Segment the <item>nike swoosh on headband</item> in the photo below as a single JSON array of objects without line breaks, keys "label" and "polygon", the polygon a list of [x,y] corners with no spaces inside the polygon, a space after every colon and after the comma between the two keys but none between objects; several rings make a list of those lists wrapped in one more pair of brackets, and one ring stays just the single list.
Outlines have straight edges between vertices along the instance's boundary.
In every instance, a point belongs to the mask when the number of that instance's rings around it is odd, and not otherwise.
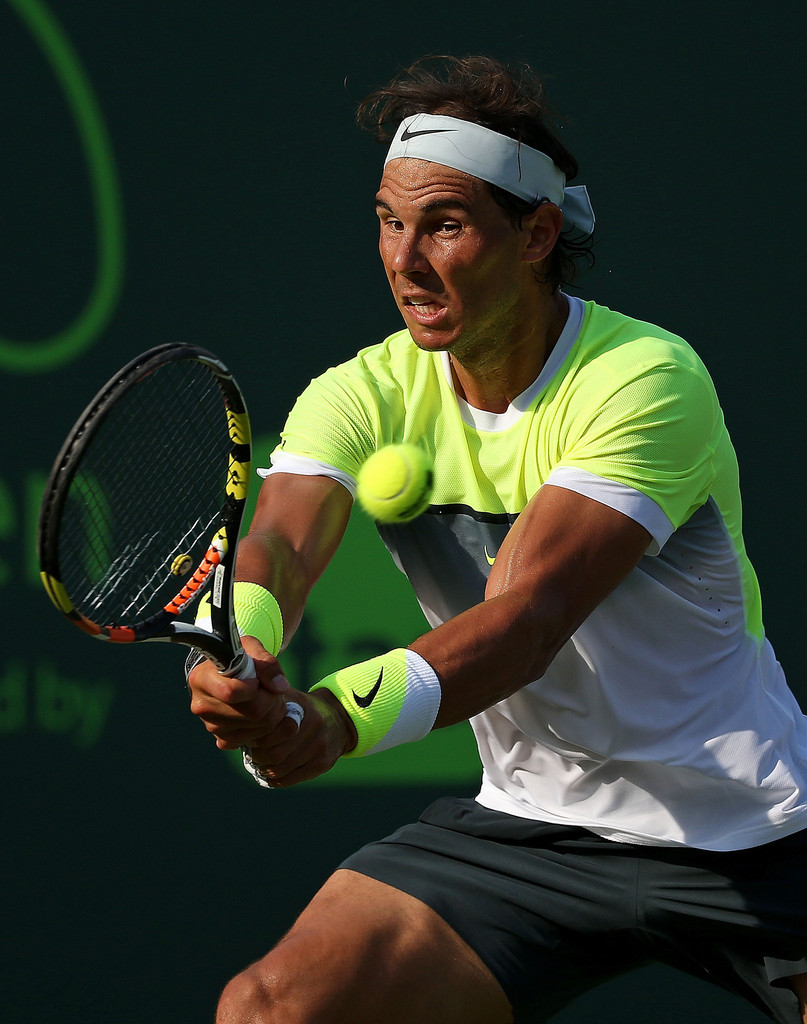
[{"label": "nike swoosh on headband", "polygon": [[404,142],[416,137],[426,135],[455,131],[458,129],[445,128],[423,129],[424,130],[411,131],[407,125],[400,135],[400,141]]},{"label": "nike swoosh on headband", "polygon": [[359,696],[353,689],[352,695],[358,707],[365,709],[372,704],[380,689],[384,672],[383,665],[376,682],[369,692],[363,696]]},{"label": "nike swoosh on headband", "polygon": [[588,235],[594,231],[595,217],[586,186],[566,186],[566,176],[547,154],[476,123],[445,115],[418,113],[404,119],[388,150],[385,163],[401,158],[414,158],[430,161],[465,172],[499,187],[532,204],[546,198],[563,210],[565,227],[573,226]]}]

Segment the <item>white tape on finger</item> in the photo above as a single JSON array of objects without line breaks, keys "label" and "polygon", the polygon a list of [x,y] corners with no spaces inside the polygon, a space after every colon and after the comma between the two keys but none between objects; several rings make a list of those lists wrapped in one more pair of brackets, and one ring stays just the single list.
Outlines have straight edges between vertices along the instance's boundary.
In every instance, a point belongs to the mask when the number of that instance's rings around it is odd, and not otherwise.
[{"label": "white tape on finger", "polygon": [[299,731],[305,713],[303,708],[297,703],[290,700],[287,704],[287,708],[286,717],[292,718],[296,723]]}]

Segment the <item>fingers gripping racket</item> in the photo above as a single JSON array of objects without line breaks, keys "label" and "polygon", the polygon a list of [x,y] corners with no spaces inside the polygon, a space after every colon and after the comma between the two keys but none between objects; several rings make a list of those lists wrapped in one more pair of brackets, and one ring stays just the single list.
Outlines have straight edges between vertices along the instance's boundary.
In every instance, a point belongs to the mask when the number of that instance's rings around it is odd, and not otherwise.
[{"label": "fingers gripping racket", "polygon": [[[70,431],[47,481],[39,519],[38,550],[42,581],[54,605],[87,635],[113,643],[172,642],[198,648],[227,676],[254,678],[254,662],[242,648],[233,610],[233,569],[249,483],[251,436],[249,419],[241,391],[227,368],[211,353],[191,345],[167,344],[146,351],[126,365],[99,392]],[[212,630],[202,629],[182,617],[209,586]],[[288,714],[300,721],[303,709],[290,702]]]}]

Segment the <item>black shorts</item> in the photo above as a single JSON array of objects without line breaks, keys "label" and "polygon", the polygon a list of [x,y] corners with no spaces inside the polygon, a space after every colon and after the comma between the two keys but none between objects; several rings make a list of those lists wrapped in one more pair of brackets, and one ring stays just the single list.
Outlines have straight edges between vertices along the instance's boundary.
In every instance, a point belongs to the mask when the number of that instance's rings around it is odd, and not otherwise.
[{"label": "black shorts", "polygon": [[418,822],[358,851],[341,865],[406,891],[431,907],[474,949],[499,981],[513,1005],[516,1023],[545,1021],[583,992],[628,970],[654,962],[666,964],[737,993],[780,1024],[801,1024],[797,999],[784,979],[807,971],[807,830],[754,849],[726,853],[614,843],[580,828],[544,824],[488,810],[472,800],[446,798],[429,807]]}]

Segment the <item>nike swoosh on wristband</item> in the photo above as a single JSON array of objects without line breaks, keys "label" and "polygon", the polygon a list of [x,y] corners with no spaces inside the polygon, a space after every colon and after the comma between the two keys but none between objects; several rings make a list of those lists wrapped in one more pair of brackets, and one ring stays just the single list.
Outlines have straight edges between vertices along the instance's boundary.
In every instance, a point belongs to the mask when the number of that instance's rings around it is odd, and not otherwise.
[{"label": "nike swoosh on wristband", "polygon": [[411,131],[406,127],[400,136],[400,141],[404,142],[416,137],[428,134],[451,132],[457,131],[457,129],[430,129]]},{"label": "nike swoosh on wristband", "polygon": [[360,696],[353,690],[352,695],[358,707],[364,709],[368,708],[372,704],[380,689],[384,672],[383,665],[376,682],[370,691],[365,696]]}]

